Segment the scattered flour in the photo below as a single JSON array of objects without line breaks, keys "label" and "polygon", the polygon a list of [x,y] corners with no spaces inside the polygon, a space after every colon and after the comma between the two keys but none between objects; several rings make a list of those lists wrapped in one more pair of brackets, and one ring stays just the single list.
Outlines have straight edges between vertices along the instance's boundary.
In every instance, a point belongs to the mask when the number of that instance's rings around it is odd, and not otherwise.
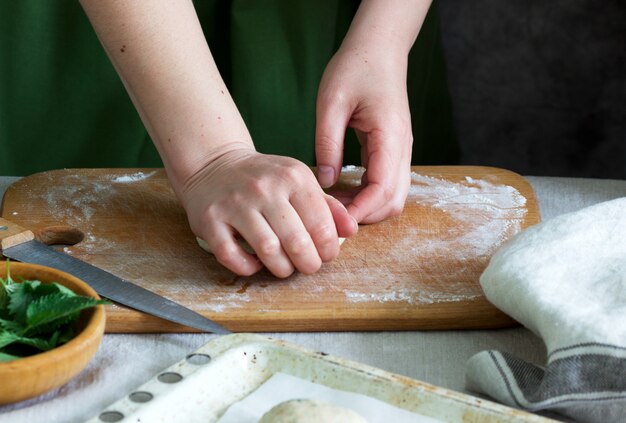
[{"label": "scattered flour", "polygon": [[44,198],[48,206],[47,209],[53,217],[71,226],[84,230],[89,229],[92,224],[91,220],[96,210],[102,209],[102,204],[105,204],[117,194],[117,189],[109,183],[93,182],[85,181],[78,175],[66,175],[60,184],[58,183],[50,187],[44,194]]},{"label": "scattered flour", "polygon": [[112,182],[117,183],[130,183],[139,181],[147,179],[154,175],[157,171],[153,171],[147,174],[141,172],[137,172],[133,174],[117,176],[112,179]]},{"label": "scattered flour", "polygon": [[[390,245],[389,250],[380,252],[384,257],[375,271],[363,269],[358,279],[363,281],[362,288],[356,289],[352,286],[343,293],[350,302],[403,302],[407,304],[426,304],[465,301],[484,296],[479,286],[462,282],[468,269],[476,264],[477,260],[486,260],[510,237],[521,230],[521,225],[526,215],[526,198],[513,187],[466,176],[458,182],[418,174],[413,171],[407,201],[442,213],[449,222],[445,226],[440,223],[440,218],[434,219],[432,227],[425,223],[419,227],[407,226],[404,230],[405,236],[398,240],[389,240],[385,245]],[[389,290],[381,289],[380,283],[391,266],[411,260],[420,271],[435,279],[433,272],[446,271],[444,266],[439,270],[433,258],[456,263],[454,272],[445,274],[446,286],[434,283],[424,284],[418,281],[402,281],[396,286],[391,286]],[[349,186],[360,186],[363,168],[345,165],[342,169],[344,179]],[[428,257],[430,261],[424,262],[423,257]]]},{"label": "scattered flour", "polygon": [[404,302],[412,305],[421,304],[430,304],[442,302],[454,302],[463,301],[480,297],[482,295],[478,293],[456,294],[440,291],[439,292],[411,289],[404,289],[380,294],[375,293],[349,292],[345,293],[347,299],[353,302],[377,302],[381,303],[392,302]]},{"label": "scattered flour", "polygon": [[468,251],[475,257],[493,254],[500,245],[513,234],[519,232],[523,220],[526,214],[526,198],[511,186],[494,184],[484,180],[476,180],[470,177],[465,177],[465,183],[456,183],[446,180],[422,175],[412,172],[412,183],[407,200],[422,205],[426,205],[444,212],[457,223],[457,227],[462,229],[456,237],[443,239],[430,238],[427,244],[418,246],[423,250],[438,251],[442,253],[459,255]]}]

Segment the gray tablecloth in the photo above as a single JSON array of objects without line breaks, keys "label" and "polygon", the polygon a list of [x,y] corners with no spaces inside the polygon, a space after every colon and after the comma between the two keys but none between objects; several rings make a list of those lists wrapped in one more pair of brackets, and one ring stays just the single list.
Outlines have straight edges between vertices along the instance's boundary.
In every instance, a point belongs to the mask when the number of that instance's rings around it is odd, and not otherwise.
[{"label": "gray tablecloth", "polygon": [[[488,349],[508,351],[525,360],[541,364],[545,362],[545,349],[542,342],[525,328],[501,330],[408,332],[328,333],[279,333],[270,335],[308,348],[357,361],[453,390],[464,391],[464,372],[467,359],[477,352]],[[87,369],[65,386],[35,399],[0,408],[0,422],[75,422],[85,420],[97,414],[100,410],[123,396],[161,370],[182,359],[189,353],[212,339],[213,335],[200,334],[116,335],[107,334],[96,356]],[[626,181],[536,177],[528,177],[537,195],[544,220],[566,212],[573,211],[603,201],[626,196]],[[18,178],[0,177],[0,195]]]}]

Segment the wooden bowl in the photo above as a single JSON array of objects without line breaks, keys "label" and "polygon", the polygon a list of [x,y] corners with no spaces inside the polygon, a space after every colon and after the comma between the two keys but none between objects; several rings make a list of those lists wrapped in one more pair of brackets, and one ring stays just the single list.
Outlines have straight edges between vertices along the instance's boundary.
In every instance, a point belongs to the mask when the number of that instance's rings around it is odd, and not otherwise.
[{"label": "wooden bowl", "polygon": [[[100,305],[82,311],[77,324],[75,337],[68,342],[51,350],[16,360],[0,363],[0,404],[15,402],[33,397],[63,385],[85,368],[96,352],[103,336],[105,325],[105,317],[104,306]],[[96,292],[84,282],[73,276],[62,271],[39,265],[10,262],[10,273],[13,280],[17,282],[21,280],[39,280],[44,283],[56,282],[74,291],[76,294],[99,298]],[[6,262],[1,262],[0,267],[0,276],[6,278]]]}]

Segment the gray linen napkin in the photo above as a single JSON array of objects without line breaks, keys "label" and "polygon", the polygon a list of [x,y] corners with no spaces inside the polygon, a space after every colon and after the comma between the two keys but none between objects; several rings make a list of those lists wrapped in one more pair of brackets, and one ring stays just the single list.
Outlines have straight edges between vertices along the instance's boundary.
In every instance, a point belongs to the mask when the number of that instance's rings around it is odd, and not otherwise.
[{"label": "gray linen napkin", "polygon": [[548,353],[547,366],[538,366],[519,359],[510,353],[491,350],[478,353],[468,360],[466,378],[468,390],[485,394],[505,404],[533,411],[555,412],[572,419],[589,422],[626,422],[626,197],[595,205],[576,212],[560,216],[532,227],[517,235],[494,255],[480,280],[487,297],[492,303],[530,329],[545,341]]}]

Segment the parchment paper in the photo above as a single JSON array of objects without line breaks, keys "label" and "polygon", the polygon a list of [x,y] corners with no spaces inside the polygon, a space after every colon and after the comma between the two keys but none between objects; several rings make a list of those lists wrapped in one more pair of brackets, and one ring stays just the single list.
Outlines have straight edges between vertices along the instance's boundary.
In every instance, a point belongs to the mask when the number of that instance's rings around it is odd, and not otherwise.
[{"label": "parchment paper", "polygon": [[370,423],[386,423],[390,422],[399,423],[433,423],[442,421],[433,418],[420,415],[395,407],[383,401],[360,394],[338,390],[282,373],[276,373],[256,390],[244,399],[232,405],[217,423],[257,423],[265,413],[269,411],[272,407],[282,402],[294,399],[312,399],[352,409],[358,413]]}]

